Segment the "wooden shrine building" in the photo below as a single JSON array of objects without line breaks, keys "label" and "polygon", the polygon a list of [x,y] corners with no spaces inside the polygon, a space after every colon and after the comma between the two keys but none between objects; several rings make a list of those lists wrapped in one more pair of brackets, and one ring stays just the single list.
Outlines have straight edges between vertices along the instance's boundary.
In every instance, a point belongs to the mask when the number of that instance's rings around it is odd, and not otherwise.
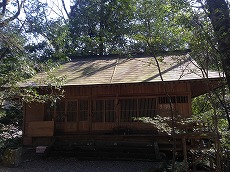
[{"label": "wooden shrine building", "polygon": [[[217,72],[209,71],[202,71],[196,62],[190,58],[188,53],[183,55],[168,55],[159,60],[159,64],[163,81],[160,76],[158,68],[153,57],[149,56],[142,56],[124,57],[120,56],[76,58],[64,64],[53,73],[57,77],[66,77],[66,81],[63,86],[64,92],[64,97],[54,103],[29,103],[24,105],[23,145],[48,145],[57,140],[65,142],[68,141],[75,145],[95,145],[100,143],[116,145],[120,143],[144,143],[148,144],[151,142],[158,143],[160,151],[173,148],[166,148],[165,145],[172,143],[171,136],[158,130],[153,124],[144,122],[138,119],[142,117],[153,118],[158,115],[162,117],[171,117],[170,102],[171,100],[173,114],[176,119],[183,119],[191,116],[191,102],[193,98],[208,92],[213,89],[218,88],[221,84],[221,78]],[[39,84],[39,80],[46,77],[46,73],[40,73],[34,78],[26,82],[23,86],[38,86],[39,92],[44,92],[48,86],[43,84]],[[180,126],[185,133],[191,131],[191,127]],[[182,150],[181,144],[178,148]]]}]

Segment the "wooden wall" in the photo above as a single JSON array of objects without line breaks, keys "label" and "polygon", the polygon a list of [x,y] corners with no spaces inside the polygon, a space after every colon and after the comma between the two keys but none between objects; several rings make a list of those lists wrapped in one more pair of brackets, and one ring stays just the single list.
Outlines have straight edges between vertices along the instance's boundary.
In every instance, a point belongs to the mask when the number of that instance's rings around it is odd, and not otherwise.
[{"label": "wooden wall", "polygon": [[[181,82],[177,81],[179,82],[152,83],[130,84],[105,85],[88,86],[80,87],[70,86],[65,89],[65,99],[84,98],[88,98],[91,100],[95,99],[112,97],[123,98],[128,97],[132,98],[137,97],[149,97],[172,96],[188,96],[188,103],[182,103],[174,105],[175,110],[176,110],[181,113],[185,117],[187,117],[191,115],[191,94],[190,83],[188,82]],[[162,104],[157,106],[159,107],[157,108],[168,111],[169,109],[169,104]]]},{"label": "wooden wall", "polygon": [[122,84],[106,85],[84,86],[70,86],[66,87],[65,91],[65,98],[71,98],[86,97],[90,96],[94,97],[113,96],[151,96],[166,95],[166,91],[169,95],[190,95],[190,83],[186,82],[182,82],[177,81],[179,82],[152,83],[130,84]]},{"label": "wooden wall", "polygon": [[[174,110],[178,112],[181,116],[186,117],[191,116],[191,94],[190,83],[186,82],[178,81],[179,82],[151,83],[129,84],[100,85],[84,86],[65,86],[65,97],[60,101],[71,101],[80,99],[84,99],[89,101],[89,117],[87,121],[72,121],[54,122],[54,126],[58,132],[54,132],[54,134],[58,134],[60,132],[67,133],[88,132],[92,132],[111,131],[112,129],[126,126],[126,127],[142,129],[151,128],[151,125],[135,122],[120,122],[119,119],[119,106],[116,107],[117,116],[115,122],[92,122],[92,109],[93,101],[99,99],[114,99],[117,104],[118,99],[127,98],[149,98],[153,97],[157,99],[158,97],[177,96],[188,96],[188,103],[178,103],[173,105]],[[31,103],[24,106],[24,143],[28,143],[31,142],[31,134],[28,135],[28,127],[30,122],[39,121],[44,121],[45,109],[44,104],[38,103]],[[157,109],[160,115],[165,116],[169,116],[170,107],[168,103],[162,104],[157,103]],[[37,132],[36,135],[40,135]]]},{"label": "wooden wall", "polygon": [[32,142],[32,138],[33,137],[29,136],[29,126],[30,122],[37,121],[43,121],[44,117],[44,105],[41,103],[26,103],[28,104],[24,104],[24,118],[23,135],[23,142],[25,145],[33,143]]}]

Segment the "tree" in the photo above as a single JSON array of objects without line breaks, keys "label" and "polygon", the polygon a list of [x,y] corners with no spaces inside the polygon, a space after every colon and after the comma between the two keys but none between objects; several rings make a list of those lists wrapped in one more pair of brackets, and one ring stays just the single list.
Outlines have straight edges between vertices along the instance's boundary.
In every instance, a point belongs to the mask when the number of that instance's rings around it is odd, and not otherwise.
[{"label": "tree", "polygon": [[85,1],[75,1],[75,5],[71,6],[70,19],[70,29],[72,40],[72,48],[76,49],[76,54],[81,55],[98,55],[119,53],[125,50],[126,42],[127,42],[126,35],[129,35],[130,29],[130,22],[133,14],[133,10],[134,6],[133,1],[129,0],[117,0],[113,1],[109,0],[89,0]]},{"label": "tree", "polygon": [[188,10],[185,10],[185,7],[187,4],[179,6],[174,4],[169,0],[165,0],[161,1],[157,0],[146,0],[148,1],[138,0],[137,5],[135,13],[135,17],[133,21],[133,30],[132,39],[138,44],[142,44],[142,51],[151,53],[155,52],[164,51],[185,50],[183,49],[189,48],[188,45],[189,37],[191,37],[191,32],[184,28],[180,21],[184,15],[185,17],[188,13]]},{"label": "tree", "polygon": [[[36,15],[33,16],[34,12],[32,8],[30,10],[30,20],[26,20],[18,18],[22,10],[23,5],[29,6],[24,0],[21,1],[17,0],[15,1],[11,1],[11,5],[6,3],[10,1],[5,1],[0,2],[1,15],[0,18],[0,88],[0,130],[8,133],[7,129],[11,130],[10,126],[22,128],[21,122],[22,102],[37,101],[43,102],[54,98],[58,98],[59,94],[54,96],[50,94],[44,95],[40,95],[35,88],[19,88],[18,83],[23,82],[27,79],[33,77],[38,71],[50,70],[58,66],[52,61],[57,61],[61,58],[59,52],[62,47],[61,41],[57,40],[63,37],[61,33],[58,38],[56,30],[50,29],[50,33],[53,32],[53,34],[43,34],[52,39],[53,47],[49,48],[47,42],[29,45],[31,35],[27,30],[32,22],[28,22],[32,20],[37,21]],[[0,133],[0,154],[1,152],[1,147],[6,145],[4,139],[8,139]],[[64,80],[59,80],[50,75],[49,79],[52,79],[53,83],[57,83],[56,86]],[[57,27],[58,24],[50,22],[49,25]],[[35,29],[31,27],[30,26],[31,32],[35,34]],[[8,6],[11,6],[11,11],[8,10]],[[52,60],[46,58],[46,56],[54,59]],[[13,11],[13,7],[17,7],[15,11]],[[40,21],[44,20],[43,16]],[[54,53],[55,50],[58,53]],[[50,50],[48,54],[48,50]]]},{"label": "tree", "polygon": [[218,50],[220,55],[220,58],[222,63],[223,71],[225,72],[226,78],[229,87],[230,89],[230,22],[229,7],[226,0],[215,0],[217,1],[210,0],[206,0],[207,9],[208,11],[208,15],[211,21],[215,34],[216,42],[218,46]]},{"label": "tree", "polygon": [[21,0],[21,3],[20,0],[17,0],[16,2],[17,10],[13,13],[14,14],[10,16],[6,16],[6,8],[10,1],[11,0],[2,0],[2,2],[0,4],[0,10],[2,7],[2,12],[0,18],[0,28],[1,28],[9,24],[9,22],[10,22],[16,19],[19,15],[21,11],[23,5],[25,1],[26,0]]},{"label": "tree", "polygon": [[[228,77],[229,73],[229,48],[227,49],[229,45],[229,8],[226,1],[207,1],[185,1],[190,3],[190,8],[191,10],[190,17],[186,17],[186,20],[183,20],[184,27],[189,29],[193,34],[189,42],[192,52],[189,54],[195,59],[196,59],[204,73],[204,78],[208,78],[208,69],[214,69],[220,71],[220,77],[223,70],[224,70],[228,85],[229,85]],[[226,144],[223,143],[223,140],[229,140],[227,135],[225,134],[227,130],[229,130],[230,123],[229,112],[227,108],[229,93],[226,92],[224,87],[222,90],[214,91],[210,89],[208,96],[210,101],[209,116],[211,120],[212,125],[211,126],[215,135],[215,158],[218,171],[221,171],[221,163],[224,164],[226,156],[223,156],[226,150]],[[220,123],[226,124],[219,128]],[[205,116],[202,116],[202,121],[205,121]],[[223,96],[216,96],[222,92]],[[207,79],[207,85],[211,88],[209,84]],[[199,115],[202,115],[201,111]],[[219,139],[222,137],[224,139]]]},{"label": "tree", "polygon": [[[60,15],[56,18],[51,20],[47,15],[48,9],[48,5],[39,0],[33,1],[18,0],[12,1],[2,0],[0,3],[0,13],[1,11],[0,23],[0,86],[10,84],[10,91],[3,95],[3,99],[25,95],[32,95],[31,99],[26,96],[31,102],[35,98],[40,100],[45,97],[39,97],[38,93],[27,90],[22,93],[17,88],[17,83],[36,74],[36,72],[56,67],[55,61],[66,60],[68,56],[89,55],[106,55],[111,54],[140,52],[154,55],[161,51],[170,51],[187,49],[188,48],[192,50],[190,56],[199,62],[199,63],[205,74],[210,68],[225,72],[228,85],[230,85],[230,57],[229,53],[230,49],[229,12],[229,7],[226,0],[128,0],[75,0],[70,12],[67,12],[64,1],[62,0],[64,10],[68,17],[67,19]],[[209,107],[219,109],[216,111],[207,111],[213,114],[221,114],[221,117],[212,115],[219,118],[208,118],[214,125],[221,121],[225,123],[229,116],[229,112],[226,107],[224,111],[218,107],[228,102],[227,94],[220,99],[216,98],[219,102],[213,101],[213,105]],[[9,4],[15,2],[16,8],[15,12],[11,14],[7,8]],[[24,9],[25,19],[17,19],[24,4]],[[156,63],[164,58],[160,59],[156,58]],[[206,116],[202,117],[205,121]]]}]

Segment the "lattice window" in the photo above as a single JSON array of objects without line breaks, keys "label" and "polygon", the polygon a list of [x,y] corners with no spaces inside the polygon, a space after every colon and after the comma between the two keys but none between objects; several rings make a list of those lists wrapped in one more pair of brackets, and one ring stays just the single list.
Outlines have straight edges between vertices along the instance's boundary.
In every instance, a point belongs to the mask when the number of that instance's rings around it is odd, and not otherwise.
[{"label": "lattice window", "polygon": [[156,99],[154,98],[137,98],[133,99],[123,99],[119,102],[121,102],[121,122],[128,122],[133,121],[133,118],[144,117],[153,117],[155,116],[156,108]]},{"label": "lattice window", "polygon": [[123,99],[119,102],[121,102],[121,122],[128,122],[134,120],[132,119],[137,117],[137,99]]},{"label": "lattice window", "polygon": [[142,99],[138,99],[138,111],[139,117],[149,117],[153,118],[155,116],[156,112],[156,98],[144,98]]},{"label": "lattice window", "polygon": [[67,113],[66,111],[67,115],[67,121],[76,121],[76,118],[78,106],[77,101],[68,101],[67,104]]},{"label": "lattice window", "polygon": [[95,100],[93,106],[93,122],[114,122],[115,120],[115,111],[114,100]]},{"label": "lattice window", "polygon": [[159,100],[159,104],[169,104],[171,100],[171,103],[188,103],[188,96],[173,96],[169,97],[165,96],[166,97],[159,97],[158,102]]},{"label": "lattice window", "polygon": [[[65,121],[65,116],[68,122],[75,121],[78,119],[79,119],[79,121],[86,121],[88,120],[89,110],[89,104],[88,100],[75,100],[73,101],[58,101],[55,105],[51,106],[51,103],[49,103],[45,104],[45,117],[44,117],[46,121],[51,120],[53,120],[55,115],[55,120],[61,122],[61,121]],[[56,107],[56,111],[55,109]],[[78,115],[78,118],[77,117]]]},{"label": "lattice window", "polygon": [[79,121],[87,121],[88,119],[89,109],[89,105],[88,100],[79,100]]},{"label": "lattice window", "polygon": [[93,122],[103,122],[104,108],[104,101],[102,100],[97,100],[94,102],[93,109]]},{"label": "lattice window", "polygon": [[177,103],[188,103],[188,96],[178,96],[176,97]]},{"label": "lattice window", "polygon": [[105,103],[105,122],[114,122],[115,120],[115,111],[114,100],[106,100]]}]

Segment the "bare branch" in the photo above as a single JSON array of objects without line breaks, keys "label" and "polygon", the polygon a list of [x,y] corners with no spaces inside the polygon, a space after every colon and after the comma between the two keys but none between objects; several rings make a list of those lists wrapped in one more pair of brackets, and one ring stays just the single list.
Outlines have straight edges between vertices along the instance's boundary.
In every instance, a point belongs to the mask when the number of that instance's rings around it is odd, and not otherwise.
[{"label": "bare branch", "polygon": [[[52,2],[52,6],[55,6],[53,7],[55,8],[51,7],[53,8],[50,8],[50,11],[55,13],[58,17],[62,17],[63,15],[62,10],[59,8],[59,4],[57,4],[53,1],[50,2]],[[54,9],[58,9],[58,12],[59,10],[62,14],[60,14],[55,10]],[[57,3],[58,3],[58,2],[57,1]]]},{"label": "bare branch", "polygon": [[6,7],[9,3],[11,1],[9,0],[2,0],[2,2],[0,4],[0,8],[2,8],[2,15],[4,16],[5,15]]},{"label": "bare branch", "polygon": [[62,0],[62,4],[65,12],[68,18],[70,18],[70,17],[66,8],[64,0]]},{"label": "bare branch", "polygon": [[25,1],[26,0],[22,0],[20,4],[19,1],[20,0],[17,0],[18,8],[17,12],[11,17],[10,17],[6,19],[1,22],[0,23],[0,28],[5,26],[9,24],[9,22],[10,22],[17,18],[19,15],[21,11],[23,5]]}]

